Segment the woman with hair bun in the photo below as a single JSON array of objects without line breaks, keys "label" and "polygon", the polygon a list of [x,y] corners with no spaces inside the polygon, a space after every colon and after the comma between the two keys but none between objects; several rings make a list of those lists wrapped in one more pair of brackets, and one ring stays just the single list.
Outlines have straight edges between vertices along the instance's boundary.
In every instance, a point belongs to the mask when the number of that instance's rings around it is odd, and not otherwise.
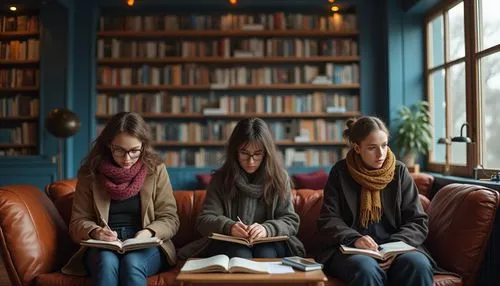
[{"label": "woman with hair bun", "polygon": [[[437,265],[424,248],[423,244],[428,234],[428,218],[421,205],[416,186],[405,165],[397,160],[388,145],[389,132],[384,123],[376,117],[365,116],[356,120],[352,119],[347,122],[347,128],[343,134],[350,144],[351,148],[345,159],[338,162],[333,166],[324,190],[324,199],[318,222],[318,229],[328,242],[317,260],[325,264],[325,272],[339,278],[349,285],[433,285],[433,269]],[[343,245],[364,249],[378,249],[380,244],[402,241],[414,247],[418,250],[397,255],[385,261],[379,261],[369,256],[358,254],[350,255],[341,253],[338,246]]]}]

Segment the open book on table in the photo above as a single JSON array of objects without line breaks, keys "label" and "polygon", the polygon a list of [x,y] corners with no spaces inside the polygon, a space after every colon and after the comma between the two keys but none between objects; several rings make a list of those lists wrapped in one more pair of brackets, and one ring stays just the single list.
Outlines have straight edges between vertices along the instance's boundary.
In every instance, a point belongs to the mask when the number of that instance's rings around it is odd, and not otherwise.
[{"label": "open book on table", "polygon": [[82,241],[79,243],[83,246],[100,248],[112,250],[116,251],[123,254],[124,252],[135,250],[147,248],[154,247],[158,246],[162,244],[162,240],[156,237],[152,237],[148,238],[133,238],[122,241],[116,240],[118,241],[106,241],[91,239]]},{"label": "open book on table", "polygon": [[212,233],[209,237],[209,238],[217,240],[226,241],[241,244],[246,245],[250,247],[257,244],[262,243],[274,242],[279,241],[283,241],[288,240],[288,236],[283,236],[265,237],[257,238],[252,240],[250,239],[239,237],[225,235],[217,233]]},{"label": "open book on table", "polygon": [[386,260],[391,257],[398,254],[416,250],[416,248],[407,244],[401,240],[396,242],[392,242],[379,245],[379,250],[363,249],[352,247],[348,247],[344,245],[340,245],[340,249],[343,254],[362,254],[370,256],[376,259],[382,260]]},{"label": "open book on table", "polygon": [[292,273],[294,272],[292,268],[288,266],[282,265],[280,261],[272,262],[258,262],[247,259],[236,257],[230,258],[223,254],[206,258],[198,259],[189,259],[181,269],[181,272],[186,273],[205,273],[216,272],[239,273],[275,274]]}]

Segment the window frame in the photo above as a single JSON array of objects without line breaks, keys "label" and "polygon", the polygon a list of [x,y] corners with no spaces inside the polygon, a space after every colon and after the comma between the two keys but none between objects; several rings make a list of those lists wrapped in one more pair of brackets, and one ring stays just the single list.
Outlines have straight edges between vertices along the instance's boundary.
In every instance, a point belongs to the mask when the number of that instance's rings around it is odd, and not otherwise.
[{"label": "window frame", "polygon": [[[478,28],[477,15],[479,10],[476,4],[477,0],[445,0],[429,11],[424,18],[424,32],[425,88],[426,92],[425,97],[429,102],[432,108],[429,86],[430,76],[434,71],[443,70],[447,73],[450,67],[462,62],[465,62],[465,88],[466,110],[466,120],[469,124],[469,128],[467,128],[467,135],[472,139],[473,143],[466,146],[467,153],[465,166],[454,164],[450,161],[450,174],[455,175],[469,177],[473,177],[475,168],[482,162],[482,141],[480,133],[482,129],[481,115],[482,113],[481,96],[482,96],[480,83],[479,62],[483,57],[500,52],[500,44],[495,45],[479,52]],[[448,47],[449,41],[448,34],[448,11],[460,2],[464,2],[464,26],[465,56],[449,61],[448,60],[449,56]],[[429,33],[428,28],[428,24],[441,15],[443,16],[443,24],[444,40],[443,44],[444,54],[444,62],[431,68],[429,62],[429,43],[428,39]],[[434,154],[432,150],[427,157],[427,166],[428,170],[435,172],[443,173],[445,169],[445,164],[431,161]],[[448,111],[449,104],[446,104],[446,136],[458,136],[458,134],[449,134],[453,131],[451,117]],[[449,77],[446,73],[445,80],[445,100],[448,102]],[[500,171],[497,169],[482,169],[483,175],[479,174],[482,177],[486,177],[493,172]],[[451,157],[451,145],[445,145],[446,151]],[[432,138],[437,141],[438,138]]]}]

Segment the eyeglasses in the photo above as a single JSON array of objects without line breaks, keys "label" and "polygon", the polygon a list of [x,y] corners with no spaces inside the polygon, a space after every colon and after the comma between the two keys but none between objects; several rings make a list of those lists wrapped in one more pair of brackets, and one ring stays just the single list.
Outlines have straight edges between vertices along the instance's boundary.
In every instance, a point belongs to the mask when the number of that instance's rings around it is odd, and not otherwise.
[{"label": "eyeglasses", "polygon": [[238,153],[240,161],[241,160],[248,161],[251,159],[249,158],[253,158],[253,160],[257,162],[262,160],[264,156],[264,153],[257,153],[251,154],[247,152],[243,152],[241,151]]},{"label": "eyeglasses", "polygon": [[112,154],[118,157],[125,157],[128,153],[128,155],[131,159],[135,159],[139,157],[140,156],[142,151],[142,147],[139,149],[125,150],[119,146],[111,145],[111,150]]}]

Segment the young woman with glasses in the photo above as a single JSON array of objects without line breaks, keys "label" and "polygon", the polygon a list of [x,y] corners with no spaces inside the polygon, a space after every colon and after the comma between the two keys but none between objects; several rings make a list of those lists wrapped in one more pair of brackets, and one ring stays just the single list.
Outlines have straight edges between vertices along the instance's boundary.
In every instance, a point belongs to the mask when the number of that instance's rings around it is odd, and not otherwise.
[{"label": "young woman with glasses", "polygon": [[[295,212],[292,204],[291,185],[288,175],[283,166],[267,125],[263,120],[256,118],[240,120],[233,131],[227,144],[225,156],[225,161],[220,169],[216,170],[207,191],[203,209],[196,221],[196,228],[204,237],[182,248],[179,252],[179,256],[184,259],[191,257],[202,257],[225,254],[231,257],[254,258],[258,257],[273,258],[296,255],[304,256],[304,246],[296,237],[299,226],[299,217]],[[209,239],[208,236],[213,233],[217,233],[250,239],[285,235],[289,237],[288,241],[273,242],[258,244],[251,247],[235,243]]]},{"label": "young woman with glasses", "polygon": [[159,237],[163,242],[161,246],[128,252],[124,254],[98,248],[82,248],[74,255],[63,269],[64,274],[91,275],[92,285],[146,285],[148,276],[154,275],[166,265],[174,265],[176,261],[175,249],[171,239],[176,233],[179,227],[179,219],[170,181],[164,165],[157,154],[152,150],[149,132],[146,124],[142,117],[135,113],[121,112],[111,118],[95,141],[91,151],[84,160],[79,172],[69,227],[70,236],[77,243],[83,240],[92,239],[108,241],[122,240],[133,238]]}]

